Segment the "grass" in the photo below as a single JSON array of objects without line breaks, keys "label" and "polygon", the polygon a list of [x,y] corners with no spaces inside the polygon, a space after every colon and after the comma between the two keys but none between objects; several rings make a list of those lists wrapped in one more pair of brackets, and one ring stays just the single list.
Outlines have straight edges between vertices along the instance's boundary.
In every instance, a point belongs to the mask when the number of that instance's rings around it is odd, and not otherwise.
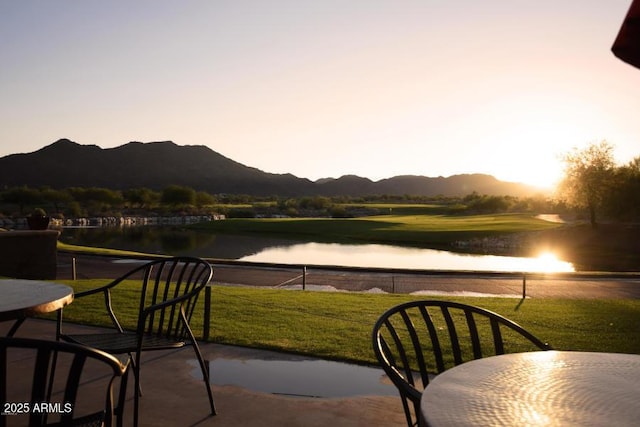
[{"label": "grass", "polygon": [[[62,251],[74,253],[82,253],[92,255],[126,256],[141,257],[146,257],[153,256],[148,254],[138,252],[121,250],[104,248],[93,247],[85,246],[81,246],[70,244],[64,243],[60,241],[57,241],[57,250]],[[159,255],[152,255],[156,257]]]},{"label": "grass", "polygon": [[[214,286],[212,294],[212,321],[211,340],[220,343],[270,349],[366,364],[375,363],[370,338],[372,327],[379,315],[389,307],[416,298],[406,295],[387,295],[355,293],[295,291],[219,286]],[[640,354],[640,301],[635,299],[619,300],[528,299],[523,302],[517,299],[493,298],[448,297],[448,299],[484,307],[514,320],[558,350],[602,351]],[[109,320],[103,313],[103,299],[99,296],[77,300],[65,309],[65,319],[84,324],[107,325]],[[125,328],[135,327],[136,299],[136,285],[126,282],[113,296],[115,306],[125,306],[120,317]],[[99,286],[106,280],[87,280],[65,281],[78,291]],[[197,336],[202,332],[202,311],[195,313],[192,323]]]},{"label": "grass", "polygon": [[324,218],[233,219],[193,225],[193,228],[214,232],[239,234],[254,233],[275,235],[292,238],[325,242],[371,242],[413,245],[425,247],[447,245],[456,241],[514,233],[549,229],[560,225],[540,220],[526,214],[496,214],[494,215],[389,215],[342,219]]},{"label": "grass", "polygon": [[337,206],[349,209],[378,209],[381,214],[408,215],[437,215],[450,213],[453,209],[454,211],[458,205],[454,205],[430,203],[345,203],[336,205]]}]

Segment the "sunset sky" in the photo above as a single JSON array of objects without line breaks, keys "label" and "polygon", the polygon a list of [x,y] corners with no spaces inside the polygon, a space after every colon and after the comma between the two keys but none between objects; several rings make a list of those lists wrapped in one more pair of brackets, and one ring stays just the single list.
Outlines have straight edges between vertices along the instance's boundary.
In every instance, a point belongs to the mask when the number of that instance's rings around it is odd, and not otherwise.
[{"label": "sunset sky", "polygon": [[561,174],[560,154],[606,138],[615,148],[616,161],[623,164],[640,155],[640,70],[618,60],[610,49],[632,0],[358,0],[202,1],[0,0],[0,156],[37,150],[61,138],[111,149],[131,141],[145,142],[171,140],[180,145],[204,145],[240,163],[274,173],[288,173],[312,179],[353,174],[377,180],[397,175],[447,176],[463,173],[489,173],[503,180],[549,185]]}]

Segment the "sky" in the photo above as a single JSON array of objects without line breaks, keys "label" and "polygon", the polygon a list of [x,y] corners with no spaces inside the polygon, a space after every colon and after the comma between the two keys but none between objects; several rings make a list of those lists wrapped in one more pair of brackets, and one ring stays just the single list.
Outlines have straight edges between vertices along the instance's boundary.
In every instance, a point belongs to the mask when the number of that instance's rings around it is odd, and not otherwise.
[{"label": "sky", "polygon": [[131,142],[172,141],[179,145],[203,145],[240,163],[272,173],[289,173],[314,180],[351,174],[378,180],[398,175],[448,176],[466,173],[487,173],[502,180],[549,186],[562,176],[562,154],[605,139],[613,145],[616,161],[621,165],[640,155],[640,71],[614,57],[610,50],[632,0],[274,0],[130,0],[0,0],[0,156],[35,151],[64,137],[80,144],[111,148]]}]

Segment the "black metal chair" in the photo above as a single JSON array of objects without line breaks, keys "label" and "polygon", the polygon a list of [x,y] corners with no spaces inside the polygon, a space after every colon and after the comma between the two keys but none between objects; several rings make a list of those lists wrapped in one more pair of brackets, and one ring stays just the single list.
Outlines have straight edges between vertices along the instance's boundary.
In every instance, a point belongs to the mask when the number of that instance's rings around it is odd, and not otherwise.
[{"label": "black metal chair", "polygon": [[22,338],[0,337],[0,401],[1,405],[0,426],[12,425],[45,426],[111,426],[114,422],[113,382],[118,377],[126,378],[127,365],[122,363],[115,357],[104,352],[75,344]]},{"label": "black metal chair", "polygon": [[[76,293],[74,306],[78,305],[83,297],[95,294],[103,294],[107,312],[110,317],[116,330],[110,333],[103,333],[68,335],[62,332],[62,309],[58,314],[58,339],[94,347],[113,354],[132,354],[135,382],[134,415],[134,426],[138,424],[139,397],[141,393],[140,381],[141,353],[146,351],[174,349],[189,345],[193,347],[200,366],[208,395],[212,416],[216,413],[209,377],[209,369],[205,361],[189,324],[198,300],[199,294],[210,281],[213,271],[209,263],[198,258],[188,257],[174,257],[152,261],[135,268],[123,276],[102,287],[87,291]],[[117,285],[124,287],[123,291],[137,292],[135,297],[139,302],[139,307],[127,309],[138,311],[136,331],[125,331],[118,320],[112,305],[111,294]],[[135,288],[127,287],[131,280],[135,280]]]},{"label": "black metal chair", "polygon": [[416,426],[419,420],[421,392],[428,386],[430,378],[452,367],[471,360],[499,354],[537,350],[551,350],[550,346],[539,339],[516,323],[498,314],[481,308],[455,302],[428,300],[423,300],[400,304],[386,311],[377,321],[373,329],[373,349],[378,360],[387,375],[398,389],[407,421],[409,426]]}]

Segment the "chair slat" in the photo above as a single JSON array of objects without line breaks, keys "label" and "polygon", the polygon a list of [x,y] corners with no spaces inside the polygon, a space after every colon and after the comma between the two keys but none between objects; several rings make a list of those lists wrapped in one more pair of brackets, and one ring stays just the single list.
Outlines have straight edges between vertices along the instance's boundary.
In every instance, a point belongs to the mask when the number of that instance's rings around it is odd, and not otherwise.
[{"label": "chair slat", "polygon": [[446,323],[450,341],[452,353],[454,358],[454,363],[457,365],[462,363],[462,352],[460,347],[460,343],[457,330],[449,309],[447,305],[440,305],[441,311]]},{"label": "chair slat", "polygon": [[474,359],[478,359],[482,357],[482,349],[478,329],[472,312],[465,310],[465,316],[472,346],[473,354]]},{"label": "chair slat", "polygon": [[[421,380],[424,385],[428,382],[428,376],[426,375],[427,369],[421,348],[422,348],[420,340],[413,323],[411,319],[406,311],[401,311],[400,313],[410,336],[413,352],[416,356],[417,364],[416,368],[421,375]],[[411,379],[413,376],[413,370],[410,365],[407,368],[407,374]]]},{"label": "chair slat", "polygon": [[[68,375],[64,395],[64,402],[75,402],[76,400],[81,377],[85,365],[86,355],[78,353],[74,356]],[[65,413],[61,418],[61,422],[66,423],[70,423],[73,417],[71,413]]]},{"label": "chair slat", "polygon": [[491,321],[491,326],[492,332],[494,339],[494,346],[496,354],[504,354],[505,352],[504,348],[504,344],[501,331],[500,324],[497,319],[491,318],[490,323]]},{"label": "chair slat", "polygon": [[434,354],[436,366],[436,372],[443,372],[445,369],[444,359],[443,355],[443,351],[434,322],[428,311],[426,306],[419,306],[418,308],[427,327],[431,341],[433,354]]}]

